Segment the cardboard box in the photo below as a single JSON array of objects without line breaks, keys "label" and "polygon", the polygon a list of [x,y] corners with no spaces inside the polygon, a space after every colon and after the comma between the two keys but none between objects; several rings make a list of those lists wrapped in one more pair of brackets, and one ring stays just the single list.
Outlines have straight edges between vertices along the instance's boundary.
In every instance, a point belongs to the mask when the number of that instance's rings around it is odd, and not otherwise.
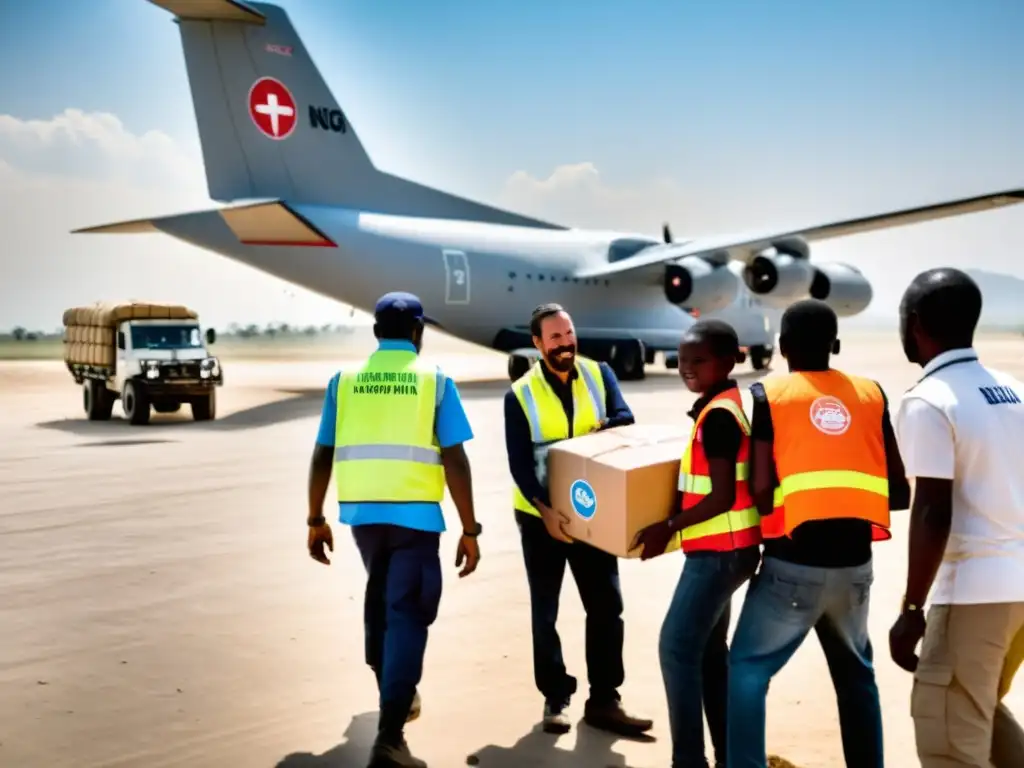
[{"label": "cardboard box", "polygon": [[[602,431],[556,443],[548,453],[548,470],[550,497],[553,507],[567,515],[571,522],[566,530],[572,537],[619,557],[628,558],[640,557],[640,549],[628,549],[639,529],[668,517],[675,503],[680,462],[690,437],[688,429],[673,426],[637,424]],[[680,544],[676,536],[666,551],[678,550]]]}]

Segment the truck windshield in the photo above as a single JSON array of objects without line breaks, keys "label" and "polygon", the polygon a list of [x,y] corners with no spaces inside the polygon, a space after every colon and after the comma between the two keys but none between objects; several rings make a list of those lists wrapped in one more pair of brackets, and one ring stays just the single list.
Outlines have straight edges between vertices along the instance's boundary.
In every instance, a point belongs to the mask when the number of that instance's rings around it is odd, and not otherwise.
[{"label": "truck windshield", "polygon": [[197,348],[201,347],[202,343],[198,327],[194,325],[155,325],[153,326],[132,326],[131,331],[132,345],[133,349],[178,349]]}]

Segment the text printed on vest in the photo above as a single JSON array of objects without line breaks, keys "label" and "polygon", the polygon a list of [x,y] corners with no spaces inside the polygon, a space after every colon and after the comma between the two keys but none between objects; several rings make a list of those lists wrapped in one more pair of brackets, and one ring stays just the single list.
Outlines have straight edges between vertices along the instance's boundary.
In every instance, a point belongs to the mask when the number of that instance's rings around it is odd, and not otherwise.
[{"label": "text printed on vest", "polygon": [[418,377],[416,373],[408,372],[370,371],[357,374],[352,390],[353,394],[373,394],[418,395]]}]

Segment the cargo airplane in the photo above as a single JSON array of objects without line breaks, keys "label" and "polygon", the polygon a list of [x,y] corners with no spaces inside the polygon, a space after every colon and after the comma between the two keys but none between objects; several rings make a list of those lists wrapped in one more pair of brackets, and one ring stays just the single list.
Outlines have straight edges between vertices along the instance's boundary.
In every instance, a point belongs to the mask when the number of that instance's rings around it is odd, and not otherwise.
[{"label": "cargo airplane", "polygon": [[160,232],[220,254],[360,309],[369,310],[379,295],[397,288],[416,292],[445,333],[509,354],[510,377],[524,370],[533,351],[527,320],[540,302],[560,302],[573,313],[580,353],[609,362],[623,379],[640,378],[658,350],[666,353],[666,365],[673,366],[673,352],[697,312],[733,322],[756,370],[767,366],[774,348],[773,317],[792,302],[811,295],[830,304],[841,317],[859,313],[871,302],[872,286],[855,267],[839,263],[811,263],[811,242],[999,207],[1024,201],[1024,190],[1013,190],[807,227],[674,240],[667,225],[660,238],[634,233],[575,229],[475,202],[378,170],[365,151],[348,116],[334,98],[283,9],[273,5],[232,0],[148,0],[174,14],[181,37],[211,199],[225,207],[75,230],[94,233]]}]

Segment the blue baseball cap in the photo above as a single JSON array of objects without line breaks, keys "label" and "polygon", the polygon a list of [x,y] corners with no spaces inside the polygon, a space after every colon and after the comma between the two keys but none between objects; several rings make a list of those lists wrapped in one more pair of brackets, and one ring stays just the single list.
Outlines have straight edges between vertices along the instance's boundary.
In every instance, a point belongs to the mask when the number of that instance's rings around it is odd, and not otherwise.
[{"label": "blue baseball cap", "polygon": [[405,316],[433,325],[437,324],[434,320],[424,314],[422,304],[418,297],[408,292],[397,291],[388,293],[378,299],[374,312],[375,319],[379,321],[383,317],[392,317]]}]

